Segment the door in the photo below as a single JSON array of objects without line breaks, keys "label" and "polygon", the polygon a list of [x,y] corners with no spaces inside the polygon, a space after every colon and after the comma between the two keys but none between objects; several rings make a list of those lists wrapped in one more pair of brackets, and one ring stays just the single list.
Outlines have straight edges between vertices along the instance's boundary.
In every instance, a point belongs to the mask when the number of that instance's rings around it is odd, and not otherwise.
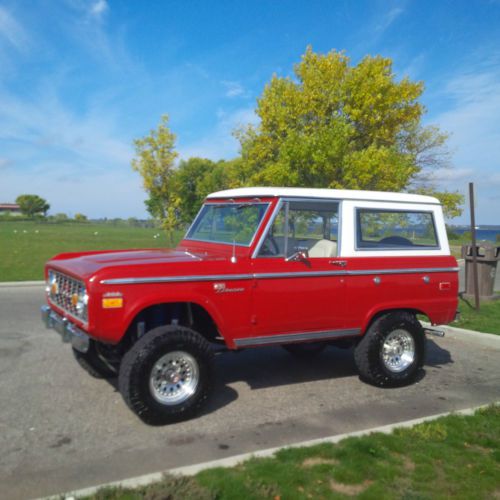
[{"label": "door", "polygon": [[[256,338],[277,335],[290,336],[294,340],[317,340],[346,335],[343,331],[346,317],[345,306],[345,263],[339,256],[338,225],[339,203],[327,200],[284,200],[272,224],[260,244],[252,261],[252,271],[255,277],[251,306],[253,329],[252,335]],[[268,344],[277,340],[270,338]],[[304,333],[304,338],[295,336]]]}]

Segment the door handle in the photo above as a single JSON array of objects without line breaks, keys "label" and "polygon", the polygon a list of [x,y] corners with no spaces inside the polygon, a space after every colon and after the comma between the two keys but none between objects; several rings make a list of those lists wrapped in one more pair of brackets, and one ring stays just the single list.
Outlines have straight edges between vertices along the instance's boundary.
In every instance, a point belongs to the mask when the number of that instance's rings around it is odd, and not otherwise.
[{"label": "door handle", "polygon": [[347,265],[347,261],[343,260],[330,260],[328,263],[332,265],[343,267],[344,267]]}]

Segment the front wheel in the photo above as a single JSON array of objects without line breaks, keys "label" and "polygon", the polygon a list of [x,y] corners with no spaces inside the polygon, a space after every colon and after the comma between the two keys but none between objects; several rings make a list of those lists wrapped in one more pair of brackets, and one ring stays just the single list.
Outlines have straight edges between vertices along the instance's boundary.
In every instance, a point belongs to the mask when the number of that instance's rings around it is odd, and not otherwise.
[{"label": "front wheel", "polygon": [[414,382],[424,362],[425,352],[425,335],[421,326],[414,314],[403,311],[385,314],[376,319],[371,325],[365,335],[355,348],[354,356],[361,378],[368,382],[381,387],[388,386],[392,387],[406,385]]},{"label": "front wheel", "polygon": [[120,366],[119,381],[120,392],[128,406],[146,423],[156,425],[164,424],[187,419],[199,412],[207,399],[212,386],[212,351],[209,344],[204,337],[189,328],[171,325],[153,329],[136,342],[124,357]]}]

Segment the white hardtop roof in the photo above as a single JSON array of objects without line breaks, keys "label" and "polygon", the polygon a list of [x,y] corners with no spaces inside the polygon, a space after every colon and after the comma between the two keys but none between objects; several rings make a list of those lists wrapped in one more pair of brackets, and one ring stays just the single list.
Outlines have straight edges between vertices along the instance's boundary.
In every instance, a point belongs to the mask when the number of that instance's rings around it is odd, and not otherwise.
[{"label": "white hardtop roof", "polygon": [[433,197],[413,194],[375,191],[349,190],[306,188],[266,187],[249,187],[247,188],[240,188],[221,191],[209,194],[206,199],[262,197],[289,197],[335,199],[340,199],[393,202],[432,204],[440,204],[439,200]]}]

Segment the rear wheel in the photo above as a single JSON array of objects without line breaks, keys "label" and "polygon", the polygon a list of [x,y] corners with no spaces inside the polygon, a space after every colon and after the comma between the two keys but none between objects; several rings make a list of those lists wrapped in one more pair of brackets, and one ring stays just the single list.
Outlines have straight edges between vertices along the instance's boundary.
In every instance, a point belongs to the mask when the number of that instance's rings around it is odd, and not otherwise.
[{"label": "rear wheel", "polygon": [[355,361],[362,379],[377,386],[397,386],[406,385],[414,382],[424,362],[425,352],[425,336],[422,328],[415,315],[404,311],[400,311],[386,314],[376,319],[369,328],[365,335],[356,347],[354,353]]},{"label": "rear wheel", "polygon": [[120,392],[128,406],[146,423],[157,425],[188,419],[196,414],[207,401],[212,385],[213,372],[212,363],[213,354],[210,345],[204,337],[189,328],[171,325],[153,329],[136,342],[124,357],[120,366],[119,381]]}]

